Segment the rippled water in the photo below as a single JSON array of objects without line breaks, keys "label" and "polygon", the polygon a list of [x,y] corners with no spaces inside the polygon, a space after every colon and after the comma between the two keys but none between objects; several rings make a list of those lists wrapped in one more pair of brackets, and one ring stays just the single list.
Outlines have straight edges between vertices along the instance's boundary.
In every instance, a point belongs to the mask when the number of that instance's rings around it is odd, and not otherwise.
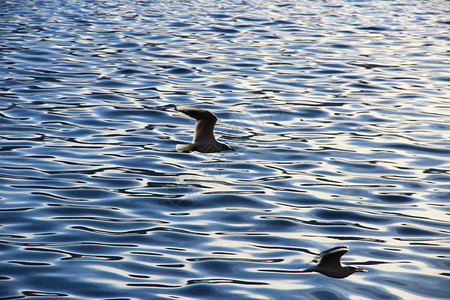
[{"label": "rippled water", "polygon": [[[449,46],[450,6],[448,1],[149,1],[10,1],[0,1],[1,84],[0,293],[1,299],[22,299],[40,296],[45,299],[299,299],[446,299],[450,294],[448,204],[450,197],[450,81]],[[177,154],[175,145],[191,141],[194,121],[173,109],[171,103],[207,108],[218,116],[217,135],[238,152]],[[345,244],[351,248],[343,261],[369,270],[340,280],[317,274],[287,273],[306,267],[319,251]]]}]

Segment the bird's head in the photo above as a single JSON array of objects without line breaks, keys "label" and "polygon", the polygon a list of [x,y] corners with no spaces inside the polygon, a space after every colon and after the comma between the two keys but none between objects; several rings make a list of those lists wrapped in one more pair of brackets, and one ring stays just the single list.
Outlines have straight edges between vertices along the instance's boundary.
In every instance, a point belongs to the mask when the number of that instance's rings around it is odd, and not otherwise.
[{"label": "bird's head", "polygon": [[347,267],[351,272],[352,274],[356,272],[367,272],[367,270],[357,267],[349,266],[351,267]]}]

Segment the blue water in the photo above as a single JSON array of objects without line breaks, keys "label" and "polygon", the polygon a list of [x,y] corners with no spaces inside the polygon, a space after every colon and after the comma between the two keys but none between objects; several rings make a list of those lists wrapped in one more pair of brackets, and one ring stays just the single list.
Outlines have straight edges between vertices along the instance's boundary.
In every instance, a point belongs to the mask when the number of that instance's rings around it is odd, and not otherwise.
[{"label": "blue water", "polygon": [[[450,5],[448,1],[293,1],[179,1],[105,1],[101,0],[45,1],[9,1],[0,1],[0,100],[0,299],[416,299],[448,299],[450,292],[450,255],[448,205],[450,198]],[[217,137],[238,151],[213,153],[176,153],[175,145],[190,142],[195,121],[174,110],[171,105],[192,105],[211,110],[218,116]],[[332,279],[320,274],[283,272],[304,269],[319,252],[342,244],[351,247],[343,262],[369,270],[343,279]]]}]

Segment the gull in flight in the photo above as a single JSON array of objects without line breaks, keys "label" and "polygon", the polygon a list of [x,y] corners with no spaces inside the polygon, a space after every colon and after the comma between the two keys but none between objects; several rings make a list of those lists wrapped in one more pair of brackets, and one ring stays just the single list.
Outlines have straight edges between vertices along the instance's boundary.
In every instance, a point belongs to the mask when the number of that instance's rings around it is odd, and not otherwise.
[{"label": "gull in flight", "polygon": [[212,113],[207,110],[186,106],[176,106],[176,110],[185,114],[192,118],[196,119],[196,123],[195,127],[193,140],[192,144],[184,145],[177,145],[176,147],[177,151],[187,153],[194,151],[197,151],[205,153],[221,152],[222,151],[229,150],[236,151],[228,145],[220,142],[215,139],[213,130],[215,125],[217,121],[217,117]]},{"label": "gull in flight", "polygon": [[317,272],[332,278],[344,278],[356,272],[367,272],[366,270],[356,267],[350,266],[342,267],[340,260],[343,255],[349,251],[349,248],[346,246],[340,246],[324,251],[317,256],[312,262],[317,262],[317,266],[301,271],[304,272]]}]

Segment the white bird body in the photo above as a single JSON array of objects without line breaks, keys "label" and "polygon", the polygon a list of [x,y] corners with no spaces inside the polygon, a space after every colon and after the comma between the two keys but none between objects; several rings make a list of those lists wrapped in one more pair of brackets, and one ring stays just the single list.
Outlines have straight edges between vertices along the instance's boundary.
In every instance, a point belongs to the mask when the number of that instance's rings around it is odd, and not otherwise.
[{"label": "white bird body", "polygon": [[176,147],[177,151],[182,152],[188,153],[193,151],[197,151],[205,153],[209,153],[218,152],[228,150],[236,151],[228,145],[217,141],[214,135],[214,127],[217,121],[217,117],[212,113],[207,110],[185,106],[177,106],[176,110],[181,112],[197,120],[196,121],[193,140],[192,144],[184,145],[177,145]]}]

